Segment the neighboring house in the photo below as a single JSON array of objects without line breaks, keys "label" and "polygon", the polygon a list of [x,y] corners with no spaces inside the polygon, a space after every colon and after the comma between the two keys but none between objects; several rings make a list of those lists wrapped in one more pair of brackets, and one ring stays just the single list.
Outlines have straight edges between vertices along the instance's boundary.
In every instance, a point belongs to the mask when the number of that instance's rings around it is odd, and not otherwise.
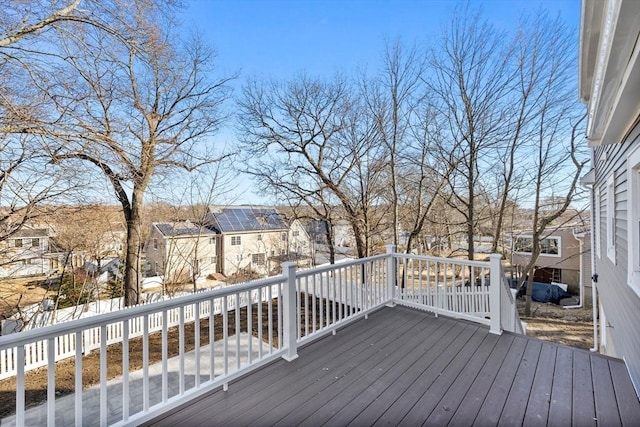
[{"label": "neighboring house", "polygon": [[313,259],[313,245],[312,240],[302,223],[297,218],[290,222],[289,231],[289,239],[288,250],[289,254],[298,258],[303,258]]},{"label": "neighboring house", "polygon": [[640,390],[640,129],[640,5],[637,0],[602,0],[598,1],[583,1],[580,38],[580,99],[587,104],[587,125],[586,136],[592,151],[592,169],[582,182],[592,185],[592,228],[594,259],[594,270],[597,274],[597,291],[601,337],[598,347],[602,353],[618,357],[625,360],[636,389]]},{"label": "neighboring house", "polygon": [[341,247],[355,247],[355,238],[352,225],[345,219],[335,221],[332,225],[334,242],[336,246]]},{"label": "neighboring house", "polygon": [[218,253],[218,235],[216,231],[205,226],[186,221],[167,223],[152,223],[145,245],[146,263],[146,270],[147,276],[164,276],[165,282],[174,283],[187,283],[196,278],[204,277],[217,271]]},{"label": "neighboring house", "polygon": [[[53,242],[48,228],[35,228],[24,227],[13,234],[4,241],[0,242],[0,277],[7,278],[49,275],[60,273],[65,265],[65,254],[57,249]],[[80,267],[83,263],[82,256],[75,255],[68,258],[68,266]]]},{"label": "neighboring house", "polygon": [[[299,222],[294,221],[294,227],[290,228],[285,219],[275,208],[244,206],[216,207],[212,206],[209,210],[208,225],[219,232],[221,236],[218,271],[226,276],[248,271],[252,271],[261,274],[267,274],[280,269],[280,263],[291,258],[292,252],[309,253],[310,249],[309,236]],[[290,242],[290,238],[296,238]],[[303,241],[307,242],[305,247]]]},{"label": "neighboring house", "polygon": [[[590,250],[588,234],[584,232],[583,227],[562,227],[547,232],[540,243],[541,252],[536,261],[533,280],[537,282],[548,283],[554,282],[568,285],[568,291],[574,295],[581,295],[585,303],[589,304],[591,288],[591,275]],[[524,232],[513,237],[513,248],[511,263],[518,272],[522,273],[529,261],[532,250],[532,234]]]},{"label": "neighboring house", "polygon": [[[310,237],[316,244],[320,244],[324,245],[328,244],[326,231],[327,221],[321,220],[311,220],[306,223],[305,228],[307,232]],[[331,225],[329,222],[329,228],[331,233]]]}]

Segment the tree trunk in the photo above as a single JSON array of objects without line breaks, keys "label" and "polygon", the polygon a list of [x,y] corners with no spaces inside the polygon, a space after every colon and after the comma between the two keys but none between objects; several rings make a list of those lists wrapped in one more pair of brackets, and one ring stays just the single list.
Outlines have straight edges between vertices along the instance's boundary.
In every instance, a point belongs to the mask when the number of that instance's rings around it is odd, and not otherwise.
[{"label": "tree trunk", "polygon": [[141,291],[140,284],[141,280],[140,263],[140,251],[142,239],[141,235],[142,227],[141,215],[143,200],[142,194],[134,187],[129,215],[125,214],[127,223],[126,260],[125,264],[124,279],[125,294],[124,297],[125,306],[129,306],[139,304]]}]

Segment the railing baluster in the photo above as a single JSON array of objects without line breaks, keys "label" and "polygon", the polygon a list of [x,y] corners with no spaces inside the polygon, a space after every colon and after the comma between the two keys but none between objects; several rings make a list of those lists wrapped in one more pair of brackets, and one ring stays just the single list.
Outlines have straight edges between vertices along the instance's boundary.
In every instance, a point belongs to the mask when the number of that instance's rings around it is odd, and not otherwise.
[{"label": "railing baluster", "polygon": [[178,343],[179,357],[179,374],[178,378],[179,386],[179,393],[180,395],[184,394],[185,388],[185,347],[185,309],[184,305],[179,307],[178,331],[179,345]]},{"label": "railing baluster", "polygon": [[83,334],[77,331],[75,334],[76,345],[75,354],[75,388],[74,392],[75,414],[75,427],[81,427],[83,424],[82,398],[83,390],[83,380],[82,369],[83,365],[82,356],[82,344]]},{"label": "railing baluster", "polygon": [[22,345],[15,348],[15,352],[17,353],[16,360],[16,426],[25,426],[25,346]]},{"label": "railing baluster", "polygon": [[46,351],[47,357],[47,426],[55,426],[55,346],[56,346],[54,338],[50,338],[46,341],[47,353]]},{"label": "railing baluster", "polygon": [[129,417],[129,406],[130,402],[129,395],[129,319],[122,321],[123,328],[122,341],[122,395],[123,421],[127,421]]},{"label": "railing baluster", "polygon": [[107,422],[107,350],[107,325],[102,325],[100,328],[100,426],[106,426]]},{"label": "railing baluster", "polygon": [[214,322],[215,312],[214,306],[215,301],[212,297],[209,301],[210,308],[209,315],[209,356],[210,370],[209,381],[214,381],[215,377],[215,353],[214,349],[215,343],[215,326]]},{"label": "railing baluster", "polygon": [[168,332],[168,320],[169,315],[168,310],[163,310],[162,315],[162,342],[161,346],[162,350],[162,402],[165,403],[168,399]]},{"label": "railing baluster", "polygon": [[200,361],[201,355],[200,332],[201,310],[201,306],[200,302],[196,302],[195,305],[194,333],[194,337],[195,375],[195,384],[194,386],[196,389],[200,387],[200,377],[201,373],[200,368],[201,363]]},{"label": "railing baluster", "polygon": [[248,364],[251,364],[253,360],[252,357],[253,327],[252,310],[252,291],[247,291],[248,299],[246,313],[247,322],[248,344],[247,358]]},{"label": "railing baluster", "polygon": [[223,339],[222,337],[223,345],[223,370],[225,377],[228,373],[228,329],[229,325],[228,312],[228,296],[224,296],[222,302],[223,327]]},{"label": "railing baluster", "polygon": [[150,319],[148,314],[145,314],[143,318],[143,358],[142,362],[143,364],[143,409],[146,413],[149,409],[150,394],[149,381],[149,323]]},{"label": "railing baluster", "polygon": [[235,332],[236,344],[235,349],[236,365],[236,369],[240,369],[241,363],[240,345],[241,333],[241,318],[240,314],[241,307],[240,298],[240,294],[236,292],[235,297],[235,317],[234,321],[235,325]]}]

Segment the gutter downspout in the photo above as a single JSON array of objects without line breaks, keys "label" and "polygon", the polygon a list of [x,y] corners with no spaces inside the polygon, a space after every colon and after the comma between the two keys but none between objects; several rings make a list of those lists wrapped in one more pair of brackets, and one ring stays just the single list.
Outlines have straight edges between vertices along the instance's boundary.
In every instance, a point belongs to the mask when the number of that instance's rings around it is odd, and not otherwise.
[{"label": "gutter downspout", "polygon": [[[595,254],[595,227],[594,223],[596,219],[594,215],[594,203],[599,203],[599,200],[595,201],[595,178],[594,181],[590,186],[590,196],[591,200],[590,213],[590,228],[591,240],[590,238],[591,255],[590,253],[592,276],[591,275],[592,287],[592,310],[593,332],[593,347],[589,349],[592,352],[599,352],[598,335],[598,313],[597,290],[597,284],[598,278]],[[595,174],[595,148],[591,147],[591,164]]]},{"label": "gutter downspout", "polygon": [[583,274],[584,266],[583,259],[584,245],[584,241],[585,233],[575,233],[575,230],[572,230],[572,234],[575,239],[579,241],[579,252],[580,256],[579,261],[579,269],[580,273],[579,286],[579,301],[578,305],[564,306],[565,309],[583,308],[584,292],[584,285]]}]

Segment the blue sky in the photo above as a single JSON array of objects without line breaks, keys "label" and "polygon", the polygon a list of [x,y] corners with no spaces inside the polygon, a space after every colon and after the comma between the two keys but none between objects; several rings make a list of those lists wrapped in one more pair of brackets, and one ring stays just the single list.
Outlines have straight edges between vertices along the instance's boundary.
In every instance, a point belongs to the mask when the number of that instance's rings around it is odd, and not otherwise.
[{"label": "blue sky", "polygon": [[[305,71],[312,75],[329,75],[336,71],[353,72],[357,67],[375,69],[378,65],[385,38],[392,40],[399,38],[405,42],[425,44],[440,34],[442,28],[448,21],[457,2],[453,0],[210,0],[193,0],[180,20],[186,28],[197,28],[218,53],[216,64],[221,71],[231,72],[240,71],[240,78],[235,82],[236,92],[247,77],[287,78]],[[472,6],[481,6],[486,18],[499,28],[512,30],[522,12],[531,12],[540,7],[548,10],[554,17],[558,12],[564,21],[576,29],[576,45],[580,14],[580,0],[495,0],[491,1],[471,1]],[[235,203],[270,203],[246,190]],[[233,131],[229,128],[220,132],[220,138],[233,143]],[[245,182],[243,188],[249,188],[249,184]]]}]

